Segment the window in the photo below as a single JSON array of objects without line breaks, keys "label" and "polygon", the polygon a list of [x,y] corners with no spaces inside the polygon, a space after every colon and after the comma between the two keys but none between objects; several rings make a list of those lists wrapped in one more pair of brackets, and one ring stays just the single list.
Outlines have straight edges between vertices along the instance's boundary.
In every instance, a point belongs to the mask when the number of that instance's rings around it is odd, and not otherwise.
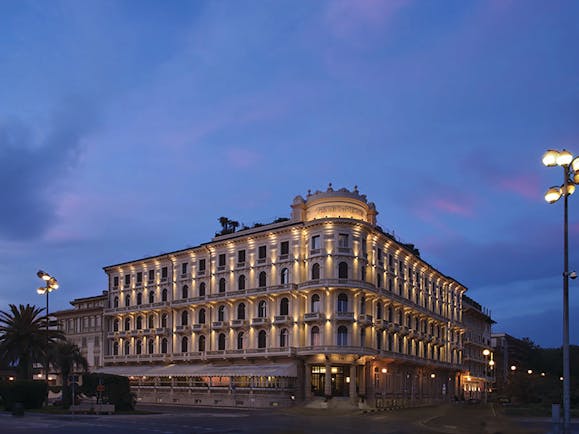
[{"label": "window", "polygon": [[168,275],[168,268],[166,267],[162,267],[161,272],[161,280],[163,281],[167,279]]},{"label": "window", "polygon": [[366,336],[366,329],[362,327],[360,330],[360,346],[363,347],[365,346]]},{"label": "window", "polygon": [[246,259],[246,252],[245,250],[241,250],[236,253],[238,253],[237,257],[237,261],[240,265],[241,264],[245,263]]},{"label": "window", "polygon": [[154,352],[154,341],[151,339],[149,339],[148,342],[148,352],[149,354],[153,354]]},{"label": "window", "polygon": [[377,248],[377,258],[378,262],[380,262],[381,264],[383,257],[382,250],[381,248]]},{"label": "window", "polygon": [[183,311],[181,315],[181,325],[184,326],[188,325],[188,311]]},{"label": "window", "polygon": [[124,322],[124,331],[129,331],[130,329],[130,318],[126,318]]},{"label": "window", "polygon": [[218,309],[218,321],[225,321],[225,306],[221,305]]},{"label": "window", "polygon": [[138,292],[140,293],[137,293],[137,300],[136,304],[139,305],[143,304],[142,303],[142,293]]},{"label": "window", "polygon": [[340,262],[338,266],[338,278],[343,279],[347,279],[348,277],[348,264],[345,262]]},{"label": "window", "polygon": [[118,355],[119,353],[119,343],[115,341],[113,345],[113,355]]},{"label": "window", "polygon": [[346,294],[342,293],[338,295],[338,299],[337,310],[342,313],[348,312],[348,297]]},{"label": "window", "polygon": [[378,272],[376,280],[376,285],[379,289],[382,285],[382,276],[380,272]]},{"label": "window", "polygon": [[150,291],[149,294],[149,303],[154,303],[155,298],[155,294],[154,291]]},{"label": "window", "polygon": [[312,250],[316,250],[321,248],[320,240],[320,236],[318,235],[316,235],[311,237],[311,244],[310,249]]},{"label": "window", "polygon": [[288,342],[289,334],[287,329],[285,328],[280,331],[280,340],[279,342],[280,348],[284,348],[288,346]]},{"label": "window", "polygon": [[225,278],[221,278],[219,281],[218,288],[219,293],[224,293],[226,290],[226,283]]},{"label": "window", "polygon": [[161,327],[166,329],[168,321],[168,316],[165,312],[161,317]]},{"label": "window", "polygon": [[168,297],[167,289],[163,289],[162,292],[161,301],[165,302],[166,300],[167,302],[167,295]]},{"label": "window", "polygon": [[366,279],[366,268],[365,266],[361,266],[360,269],[360,280],[365,281]]},{"label": "window", "polygon": [[166,354],[168,351],[168,340],[165,338],[163,338],[161,342],[161,353]]},{"label": "window", "polygon": [[130,343],[127,339],[124,344],[124,355],[129,355],[130,353]]},{"label": "window", "polygon": [[131,277],[130,274],[126,274],[124,277],[124,283],[125,287],[128,287],[130,284]]},{"label": "window", "polygon": [[143,273],[141,272],[137,272],[136,279],[137,284],[140,285],[142,284]]},{"label": "window", "polygon": [[267,277],[266,272],[262,271],[263,272],[260,272],[258,280],[258,285],[261,289],[261,287],[266,287],[267,285]]},{"label": "window", "polygon": [[225,350],[226,342],[226,337],[224,333],[220,333],[218,337],[218,350]]},{"label": "window", "polygon": [[181,266],[181,274],[183,275],[187,274],[188,270],[188,263],[182,263]]},{"label": "window", "polygon": [[182,288],[182,294],[181,294],[183,299],[184,299],[188,298],[189,294],[188,293],[188,285],[184,285]]},{"label": "window", "polygon": [[259,246],[258,251],[258,259],[265,259],[266,257],[266,252],[267,250],[265,245],[261,246]]},{"label": "window", "polygon": [[321,303],[320,300],[320,296],[317,294],[313,294],[311,300],[311,312],[320,312]]},{"label": "window", "polygon": [[199,296],[204,297],[206,293],[206,286],[205,282],[201,282],[199,286]]},{"label": "window", "polygon": [[267,337],[266,332],[263,330],[261,330],[258,335],[258,348],[264,348],[266,347],[266,343]]},{"label": "window", "polygon": [[185,335],[181,340],[181,351],[182,353],[186,353],[188,350],[188,346],[189,344],[188,339]]},{"label": "window", "polygon": [[264,318],[266,315],[266,302],[265,300],[261,300],[258,304],[258,317],[260,318]]},{"label": "window", "polygon": [[360,312],[361,314],[365,314],[366,312],[366,301],[365,296],[362,296],[360,299]]},{"label": "window", "polygon": [[288,298],[285,297],[281,299],[280,304],[280,315],[289,315],[289,302]]},{"label": "window", "polygon": [[136,328],[137,330],[141,330],[143,327],[143,318],[142,316],[138,316],[136,320]]},{"label": "window", "polygon": [[226,254],[219,254],[218,257],[218,266],[221,267],[225,267],[226,263]]},{"label": "window", "polygon": [[113,323],[113,331],[119,331],[119,326],[120,322],[119,319],[115,319]]},{"label": "window", "polygon": [[338,326],[337,339],[337,345],[340,346],[346,346],[348,343],[348,331],[346,326],[340,326],[339,328]]},{"label": "window", "polygon": [[237,349],[239,350],[243,349],[244,332],[239,332],[237,336]]},{"label": "window", "polygon": [[240,320],[244,320],[245,318],[245,305],[244,303],[240,303],[237,308],[237,319]]},{"label": "window", "polygon": [[244,276],[243,274],[238,277],[238,290],[245,290],[246,286],[246,281],[245,274]]},{"label": "window", "polygon": [[280,283],[283,285],[288,284],[289,282],[289,271],[287,268],[283,268],[281,271],[281,279]]},{"label": "window", "polygon": [[349,238],[348,234],[339,234],[338,237],[338,247],[341,248],[348,248],[349,246]]},{"label": "window", "polygon": [[130,306],[130,294],[126,294],[125,297],[125,305],[126,307]]},{"label": "window", "polygon": [[198,271],[200,272],[204,272],[206,269],[206,259],[199,259],[198,264]]},{"label": "window", "polygon": [[319,280],[320,278],[320,266],[318,263],[314,263],[312,266],[311,273],[311,279],[314,280]]},{"label": "window", "polygon": [[367,240],[366,238],[362,238],[361,242],[362,246],[361,247],[363,256],[366,257],[367,257]]},{"label": "window", "polygon": [[206,343],[206,339],[203,335],[199,337],[198,344],[198,350],[199,352],[203,352],[205,351]]},{"label": "window", "polygon": [[153,282],[155,278],[155,270],[149,270],[148,273],[148,280],[151,282]]},{"label": "window", "polygon": [[378,330],[376,333],[376,345],[378,350],[381,350],[382,348],[383,334],[383,330]]},{"label": "window", "polygon": [[311,335],[311,339],[310,339],[312,347],[313,346],[319,346],[320,344],[320,331],[318,326],[313,326],[315,327],[312,327],[310,335]]},{"label": "window", "polygon": [[114,308],[118,308],[119,306],[119,297],[115,297],[113,302],[113,306]]},{"label": "window", "polygon": [[149,329],[153,329],[155,327],[154,324],[154,315],[150,315],[148,318],[148,327]]},{"label": "window", "polygon": [[135,350],[136,348],[136,354],[139,355],[142,353],[142,342],[140,339],[136,341]]},{"label": "window", "polygon": [[113,279],[113,287],[118,287],[119,283],[119,278],[118,276],[114,276]]},{"label": "window", "polygon": [[201,324],[205,324],[206,320],[206,310],[203,308],[199,310],[198,317],[198,323]]},{"label": "window", "polygon": [[289,241],[284,241],[280,243],[280,255],[288,255],[289,253]]},{"label": "window", "polygon": [[382,319],[383,314],[383,310],[382,305],[380,302],[376,307],[376,318],[378,319]]}]

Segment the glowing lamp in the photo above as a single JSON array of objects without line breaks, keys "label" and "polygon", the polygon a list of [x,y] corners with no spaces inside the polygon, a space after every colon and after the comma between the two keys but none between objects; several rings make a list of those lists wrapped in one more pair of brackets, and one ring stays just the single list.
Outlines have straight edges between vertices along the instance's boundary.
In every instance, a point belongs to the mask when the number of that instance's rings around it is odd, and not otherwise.
[{"label": "glowing lamp", "polygon": [[490,351],[488,349],[484,349],[483,351],[483,355],[486,356],[490,355]]},{"label": "glowing lamp", "polygon": [[559,155],[558,151],[553,150],[549,150],[542,156],[542,161],[545,166],[550,167],[557,165],[557,159]]},{"label": "glowing lamp", "polygon": [[573,156],[569,151],[565,150],[561,150],[563,151],[559,152],[557,157],[556,158],[556,164],[560,166],[567,166],[572,163],[573,157]]},{"label": "glowing lamp", "polygon": [[554,203],[561,197],[562,193],[561,188],[559,187],[552,187],[547,190],[547,191],[545,195],[545,200],[549,203]]}]

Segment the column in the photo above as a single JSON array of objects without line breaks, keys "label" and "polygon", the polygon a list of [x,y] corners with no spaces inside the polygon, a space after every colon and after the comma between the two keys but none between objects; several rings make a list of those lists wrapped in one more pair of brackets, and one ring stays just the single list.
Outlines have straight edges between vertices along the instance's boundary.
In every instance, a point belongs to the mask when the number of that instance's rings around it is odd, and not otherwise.
[{"label": "column", "polygon": [[350,365],[349,374],[350,378],[349,389],[349,396],[351,401],[355,403],[357,402],[356,384],[357,380],[356,369],[356,365],[352,364],[354,365]]},{"label": "column", "polygon": [[325,368],[325,383],[324,392],[325,396],[331,396],[332,394],[331,373],[331,366],[330,362],[326,359]]},{"label": "column", "polygon": [[312,395],[311,390],[311,365],[307,363],[305,365],[305,371],[304,386],[305,390],[304,392],[304,396],[306,400],[311,399]]}]

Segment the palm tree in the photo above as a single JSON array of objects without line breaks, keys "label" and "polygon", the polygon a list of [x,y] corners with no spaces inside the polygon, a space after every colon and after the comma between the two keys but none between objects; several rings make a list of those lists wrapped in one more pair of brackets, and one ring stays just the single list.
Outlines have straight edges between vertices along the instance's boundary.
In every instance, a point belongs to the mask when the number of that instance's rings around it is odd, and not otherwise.
[{"label": "palm tree", "polygon": [[64,406],[67,407],[72,403],[72,396],[68,379],[71,373],[80,368],[85,372],[88,370],[88,362],[77,345],[71,342],[65,341],[55,343],[51,348],[50,357],[52,365],[61,373],[62,379],[62,401]]},{"label": "palm tree", "polygon": [[9,304],[10,312],[0,311],[0,357],[4,362],[16,367],[19,379],[32,379],[32,368],[34,363],[42,363],[46,360],[48,347],[55,342],[64,339],[63,332],[56,330],[46,329],[47,316],[40,316],[44,309],[29,305],[17,305]]}]

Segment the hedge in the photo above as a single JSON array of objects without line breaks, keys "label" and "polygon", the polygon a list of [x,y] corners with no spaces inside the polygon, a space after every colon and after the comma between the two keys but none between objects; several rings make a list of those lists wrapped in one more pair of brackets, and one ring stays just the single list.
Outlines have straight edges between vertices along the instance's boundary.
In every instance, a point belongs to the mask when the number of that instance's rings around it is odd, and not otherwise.
[{"label": "hedge", "polygon": [[131,393],[129,381],[127,377],[108,374],[92,374],[83,374],[82,385],[80,388],[80,392],[88,396],[97,396],[96,388],[99,384],[103,385],[105,390],[102,395],[103,403],[115,404],[115,411],[127,411],[134,410],[135,404],[135,396]]},{"label": "hedge", "polygon": [[11,411],[15,403],[22,403],[25,409],[34,409],[42,407],[47,395],[47,385],[44,381],[38,380],[14,380],[16,381],[0,382],[0,394],[6,410]]}]

